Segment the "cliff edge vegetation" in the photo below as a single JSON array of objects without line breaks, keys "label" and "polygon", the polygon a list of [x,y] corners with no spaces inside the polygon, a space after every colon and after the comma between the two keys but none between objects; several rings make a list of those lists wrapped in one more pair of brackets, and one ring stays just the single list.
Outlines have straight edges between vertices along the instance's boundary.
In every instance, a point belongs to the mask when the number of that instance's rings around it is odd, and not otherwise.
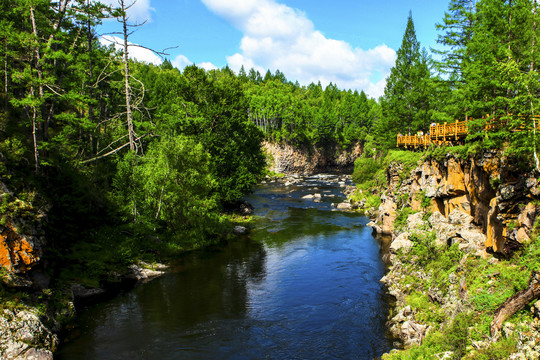
[{"label": "cliff edge vegetation", "polygon": [[382,359],[537,359],[540,355],[540,298],[538,271],[540,264],[540,234],[537,216],[540,209],[540,184],[533,163],[528,167],[504,155],[501,151],[485,150],[474,155],[468,154],[465,148],[444,149],[446,155],[440,156],[442,149],[424,153],[392,151],[381,157],[358,159],[353,177],[357,182],[357,191],[351,198],[360,203],[373,219],[371,225],[376,233],[389,236],[388,273],[382,280],[395,300],[394,310],[389,319],[388,325],[392,333],[400,340],[396,345],[402,348],[385,355]]}]

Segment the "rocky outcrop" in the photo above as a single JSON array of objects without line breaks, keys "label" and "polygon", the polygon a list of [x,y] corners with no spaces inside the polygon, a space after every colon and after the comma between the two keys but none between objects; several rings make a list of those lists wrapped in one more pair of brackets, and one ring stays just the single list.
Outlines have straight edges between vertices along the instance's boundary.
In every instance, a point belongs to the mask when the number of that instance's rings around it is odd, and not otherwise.
[{"label": "rocky outcrop", "polygon": [[[409,253],[414,246],[418,238],[427,238],[431,232],[435,234],[435,245],[443,248],[457,243],[464,256],[473,256],[482,257],[485,253],[484,243],[485,237],[480,229],[473,224],[471,216],[455,208],[447,218],[440,213],[435,211],[428,219],[424,212],[409,215],[404,230],[390,243],[388,260],[390,264],[387,274],[380,280],[387,286],[389,292],[396,300],[395,306],[397,314],[389,319],[388,326],[391,332],[396,338],[400,339],[403,346],[408,347],[421,344],[423,339],[430,330],[428,326],[417,321],[415,317],[415,310],[406,302],[406,295],[411,291],[410,284],[405,280],[413,278],[421,282],[429,283],[432,275],[424,271],[423,267],[404,260],[402,255]],[[426,292],[431,301],[438,304],[444,311],[448,319],[452,319],[456,311],[461,308],[463,299],[466,298],[466,285],[465,278],[461,278],[453,272],[448,276],[449,289],[444,295],[436,288],[431,288]]]},{"label": "rocky outcrop", "polygon": [[[496,259],[503,255],[509,258],[513,251],[531,240],[540,209],[540,191],[537,174],[533,172],[525,172],[514,163],[494,152],[487,152],[481,156],[465,160],[449,154],[442,160],[429,159],[421,162],[408,174],[403,173],[404,165],[392,162],[387,170],[388,187],[381,194],[382,201],[372,225],[375,231],[393,236],[386,257],[389,263],[388,272],[381,280],[395,299],[394,311],[387,324],[390,330],[405,348],[421,344],[426,336],[445,334],[454,324],[454,319],[462,313],[465,318],[482,307],[475,303],[482,295],[491,298],[495,281],[488,274],[484,285],[477,286],[487,275],[475,273],[477,264],[484,264],[485,268],[493,267],[493,277],[498,276],[503,262]],[[464,350],[474,358],[475,351],[483,351],[499,340],[500,336],[517,338],[517,345],[509,359],[531,359],[540,357],[540,307],[537,302],[530,310],[535,317],[531,323],[528,318],[518,317],[519,323],[502,323],[502,334],[486,335],[485,340],[470,340],[470,345]],[[446,359],[457,358],[454,352],[448,351],[434,356]],[[499,253],[495,258],[491,252]]]},{"label": "rocky outcrop", "polygon": [[486,152],[481,156],[465,160],[449,154],[441,161],[430,159],[419,163],[410,174],[402,174],[403,166],[399,163],[391,163],[387,171],[388,189],[381,197],[382,201],[375,224],[378,231],[387,234],[393,233],[396,208],[410,207],[417,212],[427,205],[427,210],[436,211],[446,217],[455,210],[471,216],[471,223],[479,227],[485,235],[485,245],[488,250],[501,253],[508,252],[508,248],[530,240],[531,231],[540,209],[537,205],[540,194],[540,187],[537,177],[532,173],[525,173],[514,163],[494,152]]},{"label": "rocky outcrop", "polygon": [[37,210],[29,203],[16,198],[12,192],[0,181],[0,200],[3,204],[3,210],[0,215],[1,219],[0,224],[0,267],[6,270],[10,273],[19,274],[24,274],[37,265],[42,257],[45,244],[45,238],[42,229],[42,222],[46,214]]},{"label": "rocky outcrop", "polygon": [[43,324],[35,313],[29,310],[12,310],[4,309],[3,313],[0,317],[0,358],[7,360],[52,360],[54,350],[58,344],[58,338],[48,329]]},{"label": "rocky outcrop", "polygon": [[268,155],[270,162],[270,170],[280,173],[291,174],[308,174],[330,172],[352,173],[354,166],[354,161],[362,154],[362,149],[360,145],[356,145],[347,151],[343,151],[335,147],[324,150],[315,147],[305,148],[300,148],[285,144],[280,144],[264,142],[263,149]]},{"label": "rocky outcrop", "polygon": [[0,266],[11,272],[19,274],[28,272],[33,267],[37,265],[42,256],[45,242],[44,236],[40,236],[34,227],[29,230],[21,226],[15,226],[12,220],[8,220],[6,225],[0,227]]}]

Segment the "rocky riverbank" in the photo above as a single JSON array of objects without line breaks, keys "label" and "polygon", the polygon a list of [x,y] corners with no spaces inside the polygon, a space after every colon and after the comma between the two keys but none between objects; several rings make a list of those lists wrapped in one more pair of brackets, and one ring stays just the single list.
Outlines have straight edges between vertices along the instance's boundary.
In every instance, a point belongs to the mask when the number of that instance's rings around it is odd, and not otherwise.
[{"label": "rocky riverbank", "polygon": [[386,355],[382,359],[422,358],[445,359],[538,359],[540,355],[540,323],[538,310],[540,302],[533,302],[505,321],[500,331],[490,332],[495,314],[500,310],[507,299],[526,287],[540,261],[540,255],[535,224],[539,208],[539,187],[536,174],[524,172],[514,163],[494,152],[487,152],[480,157],[464,159],[451,155],[442,160],[429,159],[419,162],[410,173],[403,173],[404,165],[397,162],[391,163],[387,169],[388,188],[380,193],[381,203],[370,224],[375,232],[392,237],[388,256],[389,270],[382,280],[395,300],[395,308],[388,321],[389,330],[402,341],[395,346],[405,348]]},{"label": "rocky riverbank", "polygon": [[47,207],[36,208],[31,202],[19,199],[0,181],[0,197],[4,205],[0,228],[0,288],[2,302],[0,312],[0,358],[4,360],[17,360],[21,359],[44,360],[53,359],[53,354],[59,343],[59,334],[66,323],[75,316],[77,307],[82,306],[112,296],[120,291],[162,275],[167,267],[159,264],[149,264],[142,262],[128,266],[120,273],[110,273],[107,280],[102,282],[100,287],[88,287],[75,282],[59,285],[48,273],[43,259],[47,243],[43,227],[47,217]]},{"label": "rocky riverbank", "polygon": [[27,297],[27,301],[20,302],[19,299],[11,304],[3,304],[3,309],[0,315],[0,357],[4,360],[53,360],[53,354],[59,343],[59,334],[63,329],[64,325],[74,318],[77,308],[114,296],[123,290],[129,289],[138,284],[146,282],[164,274],[168,266],[161,264],[148,264],[142,262],[129,266],[123,274],[111,274],[111,281],[103,283],[101,288],[90,288],[77,283],[73,283],[62,290],[49,288],[37,289],[36,284],[31,282],[32,273],[16,275],[19,281],[25,281],[30,287],[20,288],[20,296]]}]

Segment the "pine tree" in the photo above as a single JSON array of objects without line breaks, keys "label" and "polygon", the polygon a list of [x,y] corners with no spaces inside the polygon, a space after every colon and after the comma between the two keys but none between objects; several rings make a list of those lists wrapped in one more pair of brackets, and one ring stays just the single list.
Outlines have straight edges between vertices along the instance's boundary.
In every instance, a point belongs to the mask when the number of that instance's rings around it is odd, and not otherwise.
[{"label": "pine tree", "polygon": [[412,13],[409,13],[407,25],[400,49],[398,50],[396,62],[388,78],[381,104],[383,108],[383,118],[377,125],[379,135],[384,138],[387,146],[395,142],[395,136],[400,132],[406,132],[410,133],[420,130],[428,125],[427,110],[429,103],[426,92],[426,83],[431,78],[426,51],[421,51],[419,42],[416,37]]},{"label": "pine tree", "polygon": [[454,87],[459,82],[463,81],[462,71],[463,63],[466,59],[466,54],[467,46],[472,36],[472,28],[474,20],[475,0],[451,0],[449,5],[448,12],[446,12],[442,23],[436,24],[436,29],[444,33],[438,35],[437,42],[446,48],[443,50],[433,50],[435,54],[440,54],[442,58],[438,65],[438,70],[442,73],[448,75],[448,79]]},{"label": "pine tree", "polygon": [[441,77],[436,90],[446,92],[441,110],[437,117],[443,121],[449,121],[460,118],[467,119],[469,111],[469,97],[465,85],[463,70],[469,58],[468,53],[468,46],[471,40],[473,33],[473,26],[475,22],[476,6],[476,0],[451,0],[442,22],[436,25],[437,30],[443,33],[438,35],[437,43],[443,46],[443,49],[431,49],[435,54],[440,55],[440,60],[436,62],[436,67]]}]

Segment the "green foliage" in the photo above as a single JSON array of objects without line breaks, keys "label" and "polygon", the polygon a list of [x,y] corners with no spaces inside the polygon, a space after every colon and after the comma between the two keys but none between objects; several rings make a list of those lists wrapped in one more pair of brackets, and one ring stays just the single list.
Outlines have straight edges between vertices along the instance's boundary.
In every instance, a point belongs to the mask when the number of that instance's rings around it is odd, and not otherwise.
[{"label": "green foliage", "polygon": [[454,352],[455,356],[460,359],[465,355],[467,346],[470,342],[469,333],[469,327],[473,324],[474,320],[473,316],[469,314],[463,313],[458,313],[454,318],[451,324],[444,334],[445,343],[444,345],[449,349]]},{"label": "green foliage", "polygon": [[117,202],[119,206],[124,208],[124,214],[136,223],[141,223],[153,229],[162,227],[173,232],[189,231],[188,235],[194,237],[200,236],[204,237],[213,235],[218,229],[219,217],[216,212],[217,207],[216,196],[211,194],[216,187],[216,181],[213,177],[210,165],[210,155],[205,152],[202,145],[180,135],[173,137],[163,137],[149,146],[146,156],[139,159],[128,153],[119,164],[119,171],[114,183],[117,190]]},{"label": "green foliage", "polygon": [[425,193],[425,191],[422,191],[417,193],[417,200],[420,201],[421,208],[424,210],[428,209],[431,205],[431,198],[427,197]]},{"label": "green foliage", "polygon": [[468,144],[466,145],[448,146],[444,146],[432,147],[426,151],[424,157],[428,159],[433,159],[440,162],[444,160],[447,156],[451,155],[457,158],[461,159],[465,159],[469,158],[472,154],[470,150],[472,146]]},{"label": "green foliage", "polygon": [[[416,262],[421,265],[426,265],[431,263],[438,259],[441,253],[441,249],[436,246],[435,241],[435,234],[433,233],[422,234],[417,233],[413,233],[408,238],[415,243],[411,251],[411,255],[417,256]],[[412,213],[412,210],[408,211],[409,214]],[[406,211],[401,213],[407,213]],[[406,223],[406,216],[405,221]]]},{"label": "green foliage", "polygon": [[403,168],[399,175],[402,180],[406,178],[410,175],[410,171],[417,166],[422,157],[422,153],[413,152],[407,151],[394,150],[390,150],[384,158],[383,161],[383,167],[386,169],[391,163],[395,162],[401,164]]},{"label": "green foliage", "polygon": [[433,303],[425,293],[415,291],[408,295],[407,295],[405,300],[407,304],[411,306],[417,312],[416,320],[424,324],[428,324],[436,326],[441,323],[445,320],[445,315],[443,310],[437,304]]},{"label": "green foliage", "polygon": [[405,227],[407,223],[408,216],[416,212],[409,207],[405,207],[400,211],[398,212],[394,223],[395,229],[401,229]]},{"label": "green foliage", "polygon": [[369,157],[365,158],[366,157],[359,157],[355,162],[355,169],[352,178],[355,183],[361,184],[373,179],[373,175],[377,173],[382,167],[382,164],[378,161],[374,159]]},{"label": "green foliage", "polygon": [[261,82],[255,77],[244,81],[244,91],[249,107],[248,111],[250,120],[263,131],[266,139],[275,142],[283,141],[298,146],[309,146],[313,144],[323,148],[330,148],[333,144],[342,149],[346,149],[365,138],[378,115],[378,103],[372,99],[368,99],[364,92],[339,90],[334,84],[329,84],[325,89],[319,84],[313,83],[306,87],[302,87],[297,83],[287,83],[280,79],[274,79],[270,72],[266,73],[265,80]]},{"label": "green foliage", "polygon": [[463,358],[469,360],[505,360],[509,358],[509,356],[517,351],[517,342],[516,338],[512,336],[508,338],[504,338],[496,342],[492,343],[485,349],[481,349],[476,351],[472,354]]},{"label": "green foliage", "polygon": [[39,216],[37,209],[32,206],[30,202],[24,201],[18,198],[14,198],[13,196],[8,193],[4,193],[0,195],[1,202],[0,205],[0,225],[5,226],[9,219],[24,219],[24,220],[34,224],[38,222],[37,221]]},{"label": "green foliage", "polygon": [[413,134],[421,130],[427,131],[431,122],[430,105],[436,101],[431,97],[437,93],[435,84],[431,78],[430,59],[426,51],[420,49],[420,44],[417,40],[412,14],[410,12],[401,46],[398,51],[396,62],[387,79],[384,95],[381,99],[382,116],[376,124],[376,132],[379,144],[384,148],[391,148],[395,147],[396,136],[400,133],[405,134]]}]

